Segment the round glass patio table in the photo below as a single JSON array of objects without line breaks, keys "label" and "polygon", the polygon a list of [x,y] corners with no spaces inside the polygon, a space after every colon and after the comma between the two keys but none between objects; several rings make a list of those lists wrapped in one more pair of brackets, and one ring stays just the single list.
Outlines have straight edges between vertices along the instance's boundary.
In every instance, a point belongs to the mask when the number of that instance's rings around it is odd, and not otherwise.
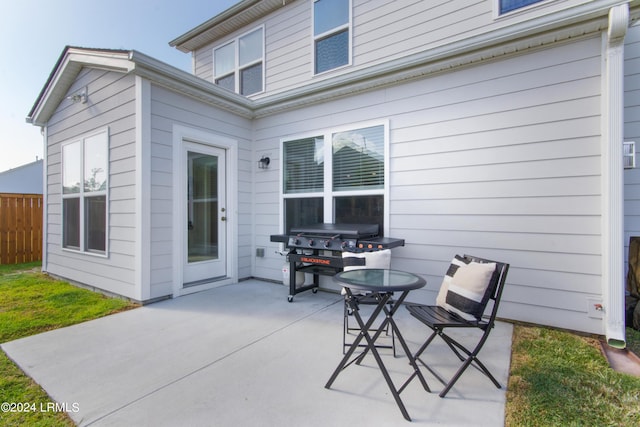
[{"label": "round glass patio table", "polygon": [[343,271],[333,276],[333,280],[352,290],[375,292],[387,292],[408,291],[422,288],[426,283],[425,279],[412,273],[397,270],[379,269],[356,269],[358,270]]},{"label": "round glass patio table", "polygon": [[[427,283],[424,278],[411,273],[397,270],[381,269],[368,269],[367,268],[340,272],[333,276],[333,280],[345,288],[346,293],[345,300],[362,331],[353,342],[325,386],[326,389],[330,388],[340,372],[353,363],[358,364],[369,352],[373,355],[382,374],[404,418],[410,421],[411,419],[400,397],[401,393],[414,377],[418,377],[424,389],[431,392],[393,317],[395,313],[407,296],[410,291],[421,288]],[[388,323],[391,326],[406,355],[414,371],[401,387],[396,388],[383,361],[376,348],[375,342]],[[366,322],[361,318],[358,306],[358,297],[353,295],[353,291],[370,292],[378,302],[374,311]],[[363,339],[366,340],[366,349],[350,361],[351,358]],[[381,325],[376,329],[371,328],[380,313],[384,313],[385,317]],[[393,292],[401,292],[401,296],[396,300],[390,300]],[[372,330],[377,330],[374,335],[369,334]]]}]

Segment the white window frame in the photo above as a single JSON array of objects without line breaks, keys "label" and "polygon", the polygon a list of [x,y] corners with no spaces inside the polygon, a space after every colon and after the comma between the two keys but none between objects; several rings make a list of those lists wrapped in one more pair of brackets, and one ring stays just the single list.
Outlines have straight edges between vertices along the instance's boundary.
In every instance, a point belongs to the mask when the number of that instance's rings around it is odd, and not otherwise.
[{"label": "white window frame", "polygon": [[[347,0],[349,4],[349,17],[347,23],[333,28],[321,34],[315,35],[315,9],[314,5],[318,0],[311,1],[311,40],[312,38],[311,61],[312,67],[311,72],[312,76],[317,76],[332,72],[352,65],[353,37],[353,27],[352,23],[353,17],[353,5],[352,0]],[[347,63],[327,70],[316,73],[316,42],[346,29],[348,33],[348,59]]]},{"label": "white window frame", "polygon": [[[60,187],[61,200],[60,215],[61,220],[60,225],[61,230],[60,241],[60,245],[63,251],[66,251],[101,257],[108,257],[109,251],[109,189],[110,167],[109,149],[110,145],[110,133],[108,127],[97,131],[85,134],[80,137],[62,143],[60,147],[61,168]],[[90,138],[104,133],[106,140],[106,151],[105,155],[106,163],[106,183],[105,190],[97,191],[85,192],[84,187],[84,161],[85,141]],[[98,196],[105,196],[105,251],[92,250],[86,249],[85,210],[85,199]],[[64,194],[64,173],[65,161],[63,153],[64,147],[76,143],[80,143],[80,188],[78,193]],[[79,239],[80,247],[64,247],[64,229],[65,225],[64,210],[64,200],[78,198],[80,203],[79,210]]]},{"label": "white window frame", "polygon": [[[262,67],[261,84],[263,90],[246,95],[242,95],[248,97],[263,93],[265,92],[266,78],[266,63],[265,58],[266,54],[265,35],[265,29],[264,25],[260,25],[230,40],[228,40],[212,49],[212,67],[213,83],[216,84],[217,79],[234,74],[234,92],[241,95],[241,71],[261,63]],[[259,30],[261,31],[261,46],[262,54],[260,58],[241,65],[240,62],[240,39]],[[234,67],[233,71],[219,76],[216,73],[216,50],[234,44]]]},{"label": "white window frame", "polygon": [[[285,199],[291,199],[323,197],[324,222],[329,223],[334,222],[334,199],[340,197],[382,195],[383,199],[384,215],[383,213],[384,235],[389,235],[389,220],[390,216],[389,207],[389,120],[361,122],[299,134],[287,136],[280,139],[280,199],[279,215],[280,221],[280,232],[284,232]],[[337,133],[350,131],[383,125],[384,151],[384,184],[382,189],[333,191],[333,151],[332,136]],[[289,141],[310,138],[323,137],[325,142],[324,147],[324,184],[323,191],[304,193],[292,193],[288,194],[284,192],[284,167],[285,163],[284,152],[284,144]]]}]

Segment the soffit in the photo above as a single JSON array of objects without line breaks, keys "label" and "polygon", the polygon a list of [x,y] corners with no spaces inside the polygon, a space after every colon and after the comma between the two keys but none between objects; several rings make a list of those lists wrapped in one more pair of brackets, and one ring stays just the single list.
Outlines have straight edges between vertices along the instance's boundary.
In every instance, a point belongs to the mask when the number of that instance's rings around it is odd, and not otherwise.
[{"label": "soffit", "polygon": [[170,42],[169,45],[183,52],[192,52],[203,46],[212,43],[221,38],[253,23],[259,19],[295,0],[242,0],[230,8]]}]

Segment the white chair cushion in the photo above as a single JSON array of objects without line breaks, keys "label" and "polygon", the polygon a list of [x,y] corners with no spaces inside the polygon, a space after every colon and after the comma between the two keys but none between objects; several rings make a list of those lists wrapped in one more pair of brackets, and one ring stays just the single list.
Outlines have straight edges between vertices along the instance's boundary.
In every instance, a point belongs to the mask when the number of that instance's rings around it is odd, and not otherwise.
[{"label": "white chair cushion", "polygon": [[453,276],[448,283],[448,289],[446,293],[444,308],[468,320],[473,320],[480,319],[484,311],[487,302],[489,298],[487,293],[496,268],[496,263],[480,263],[472,261],[457,268]]},{"label": "white chair cushion", "polygon": [[[356,253],[346,252],[342,252],[342,256],[344,265],[343,270],[347,271],[367,268],[370,269],[390,269],[391,250],[388,249],[376,251]],[[353,258],[357,259],[354,265],[349,265],[349,258]],[[364,259],[364,263],[360,262]]]},{"label": "white chair cushion", "polygon": [[[390,269],[391,249],[385,249],[383,250],[357,253],[347,252],[342,252],[343,262],[343,271],[346,271],[362,269]],[[344,287],[341,292],[342,296],[346,294]],[[360,295],[365,294],[361,292]]]},{"label": "white chair cushion", "polygon": [[436,301],[436,305],[446,308],[446,296],[448,292],[451,281],[458,268],[467,264],[469,260],[465,260],[461,255],[455,255],[451,262],[449,267],[444,277],[437,296]]}]

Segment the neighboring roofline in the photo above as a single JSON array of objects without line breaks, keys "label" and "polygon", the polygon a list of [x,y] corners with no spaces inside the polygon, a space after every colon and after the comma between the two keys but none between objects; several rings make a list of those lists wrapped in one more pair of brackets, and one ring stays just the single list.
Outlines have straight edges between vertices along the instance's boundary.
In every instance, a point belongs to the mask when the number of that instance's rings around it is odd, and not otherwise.
[{"label": "neighboring roofline", "polygon": [[11,168],[7,169],[3,171],[0,171],[0,176],[7,173],[16,171],[17,170],[29,167],[32,167],[38,164],[43,162],[43,159],[39,159],[32,162],[24,164]]},{"label": "neighboring roofline", "polygon": [[[447,70],[566,40],[576,39],[608,28],[608,12],[611,7],[623,3],[619,0],[600,0],[517,24],[412,55],[358,70],[282,92],[253,100],[223,89],[219,86],[136,51],[73,48],[67,47],[63,53],[27,119],[30,123],[43,126],[65,95],[82,66],[106,68],[132,73],[247,118],[263,117],[304,106],[363,92]],[[637,20],[640,13],[640,0],[634,0],[629,4],[635,6],[631,11],[631,22]],[[245,0],[239,4],[253,4],[257,0]]]}]

